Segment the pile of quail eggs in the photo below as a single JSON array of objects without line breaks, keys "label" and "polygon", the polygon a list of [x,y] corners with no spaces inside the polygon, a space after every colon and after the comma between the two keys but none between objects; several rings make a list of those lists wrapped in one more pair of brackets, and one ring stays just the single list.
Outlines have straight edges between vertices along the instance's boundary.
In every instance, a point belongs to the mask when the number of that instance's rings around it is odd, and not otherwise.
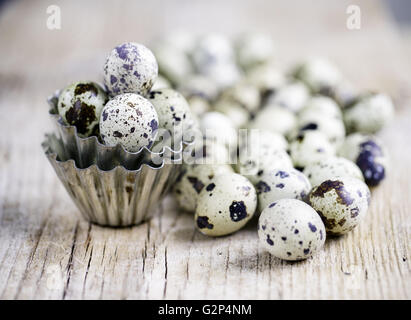
[{"label": "pile of quail eggs", "polygon": [[[189,153],[196,161],[186,162],[173,192],[181,209],[194,213],[194,223],[200,232],[209,236],[223,236],[238,231],[255,215],[258,219],[258,235],[262,246],[274,256],[287,260],[304,260],[322,248],[327,235],[343,235],[354,229],[367,213],[371,199],[369,187],[377,186],[386,176],[388,163],[385,148],[375,135],[390,121],[395,111],[390,97],[382,93],[360,92],[344,77],[336,66],[325,58],[311,58],[284,71],[276,62],[275,46],[270,37],[260,34],[246,34],[232,40],[220,34],[208,34],[197,36],[179,32],[157,40],[152,47],[159,64],[159,77],[153,87],[176,87],[186,98],[203,134]],[[246,139],[240,138],[245,131]]]},{"label": "pile of quail eggs", "polygon": [[166,130],[172,137],[181,138],[184,130],[194,129],[198,125],[184,96],[172,88],[153,88],[154,83],[158,81],[158,66],[156,58],[148,48],[141,44],[132,42],[117,45],[108,55],[103,69],[104,77],[104,85],[102,86],[95,82],[89,81],[76,82],[61,90],[58,98],[57,109],[63,123],[67,125],[75,126],[79,137],[85,138],[96,135],[102,143],[108,146],[122,145],[127,152],[137,152],[144,148],[151,149],[157,138],[160,129]]},{"label": "pile of quail eggs", "polygon": [[203,234],[210,236],[223,236],[241,230],[255,215],[258,219],[258,235],[262,246],[274,256],[287,260],[300,260],[308,258],[323,247],[327,235],[343,235],[355,228],[367,213],[371,199],[369,187],[377,186],[386,176],[388,163],[385,148],[375,135],[390,121],[394,112],[393,102],[385,93],[358,92],[331,62],[322,58],[309,59],[284,71],[276,61],[275,46],[270,37],[260,34],[244,34],[233,40],[219,34],[194,35],[180,32],[159,39],[152,45],[153,53],[143,45],[130,42],[115,47],[108,56],[104,68],[104,86],[91,82],[76,82],[61,91],[58,102],[58,110],[64,123],[77,127],[77,134],[83,137],[96,135],[102,143],[111,146],[121,144],[127,151],[136,152],[142,148],[152,148],[159,128],[182,134],[195,127],[202,133],[184,150],[184,165],[172,191],[181,209],[193,213],[195,226]]}]

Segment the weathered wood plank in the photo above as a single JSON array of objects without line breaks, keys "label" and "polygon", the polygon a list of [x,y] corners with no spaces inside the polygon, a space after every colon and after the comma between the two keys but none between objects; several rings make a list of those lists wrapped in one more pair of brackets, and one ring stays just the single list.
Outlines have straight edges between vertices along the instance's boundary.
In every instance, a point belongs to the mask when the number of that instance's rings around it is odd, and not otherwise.
[{"label": "weathered wood plank", "polygon": [[[105,52],[115,44],[127,39],[149,39],[154,35],[171,27],[192,24],[195,31],[208,30],[210,23],[223,30],[220,17],[233,5],[228,1],[218,7],[196,3],[193,8],[188,1],[178,13],[171,5],[159,10],[160,0],[146,6],[129,2],[120,2],[113,8],[88,2],[74,21],[70,17],[81,2],[60,3],[63,15],[63,30],[51,32],[45,26],[47,2],[17,2],[6,8],[0,18],[0,31],[4,45],[0,51],[0,299],[190,299],[297,299],[394,299],[411,299],[410,239],[411,177],[409,170],[411,159],[410,133],[411,111],[409,68],[398,35],[379,5],[373,5],[375,1],[361,2],[364,28],[356,34],[345,30],[345,9],[348,2],[324,2],[323,9],[299,3],[299,23],[289,23],[289,16],[297,12],[285,3],[270,4],[273,20],[262,16],[265,1],[256,1],[243,19],[260,28],[268,28],[280,45],[279,54],[286,63],[314,52],[330,55],[356,84],[386,90],[396,98],[399,109],[395,122],[381,134],[392,156],[392,168],[385,183],[373,191],[373,200],[369,214],[358,229],[344,237],[328,240],[323,251],[307,261],[295,263],[283,262],[264,252],[258,243],[255,219],[245,229],[229,237],[208,238],[195,231],[192,214],[179,212],[171,196],[163,202],[158,215],[149,222],[133,228],[109,229],[91,225],[81,219],[40,149],[43,134],[49,126],[44,99],[55,89],[75,79],[98,79]],[[205,10],[218,11],[207,23],[195,23]],[[118,25],[107,27],[105,23],[109,17],[122,20]],[[27,38],[32,39],[29,52],[21,52]],[[235,29],[235,21],[227,21],[227,31],[233,33]],[[87,14],[91,8],[95,9],[91,25]]]}]

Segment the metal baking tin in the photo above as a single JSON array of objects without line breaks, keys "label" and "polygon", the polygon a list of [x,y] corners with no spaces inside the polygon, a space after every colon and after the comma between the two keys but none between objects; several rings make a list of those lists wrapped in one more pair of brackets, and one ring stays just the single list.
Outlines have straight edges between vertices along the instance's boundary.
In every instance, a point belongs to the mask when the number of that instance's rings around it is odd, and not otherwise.
[{"label": "metal baking tin", "polygon": [[139,168],[135,170],[129,170],[120,164],[109,170],[103,170],[95,164],[82,168],[78,167],[73,159],[65,158],[63,142],[54,135],[48,135],[42,145],[46,155],[57,175],[85,219],[102,226],[121,227],[136,225],[150,219],[164,196],[177,179],[181,168],[180,159],[166,163],[164,160],[160,166],[153,166],[148,163],[141,163]]}]

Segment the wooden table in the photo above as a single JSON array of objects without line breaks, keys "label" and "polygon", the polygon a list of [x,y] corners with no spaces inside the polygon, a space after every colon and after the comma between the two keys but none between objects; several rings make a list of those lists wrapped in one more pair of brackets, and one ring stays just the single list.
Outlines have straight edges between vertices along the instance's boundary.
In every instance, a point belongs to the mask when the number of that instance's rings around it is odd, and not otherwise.
[{"label": "wooden table", "polygon": [[[375,1],[360,1],[363,27],[356,31],[348,31],[345,26],[347,1],[318,1],[318,6],[311,6],[306,2],[291,1],[267,4],[263,1],[208,1],[152,1],[148,4],[142,2],[120,1],[103,3],[99,1],[52,1],[61,7],[62,30],[47,30],[46,25],[48,1],[19,1],[4,7],[0,18],[0,299],[146,299],[159,298],[226,299],[411,299],[410,255],[411,205],[411,146],[410,69],[400,36],[381,4]],[[161,204],[160,213],[148,223],[128,229],[108,229],[89,224],[82,220],[42,152],[40,142],[50,125],[45,100],[50,93],[72,81],[80,79],[100,80],[105,54],[115,45],[128,39],[147,43],[155,35],[172,29],[185,27],[197,31],[222,31],[231,34],[249,28],[270,32],[278,44],[278,55],[283,65],[311,54],[325,55],[337,62],[352,81],[360,87],[387,91],[396,99],[397,119],[380,135],[390,150],[392,166],[387,180],[374,191],[370,212],[359,228],[344,237],[328,240],[323,251],[304,262],[294,263],[283,262],[264,252],[258,242],[255,220],[248,224],[246,228],[229,237],[208,238],[195,231],[192,214],[179,212],[173,199],[169,197]]]}]

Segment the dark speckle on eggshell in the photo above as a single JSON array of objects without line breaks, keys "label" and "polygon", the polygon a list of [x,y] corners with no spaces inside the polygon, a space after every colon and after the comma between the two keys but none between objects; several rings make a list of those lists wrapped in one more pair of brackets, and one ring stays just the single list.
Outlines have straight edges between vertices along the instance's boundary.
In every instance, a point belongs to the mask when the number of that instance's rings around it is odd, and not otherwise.
[{"label": "dark speckle on eggshell", "polygon": [[230,206],[229,209],[230,213],[230,217],[232,221],[237,222],[242,220],[246,218],[247,216],[247,212],[246,207],[243,201],[233,201]]},{"label": "dark speckle on eggshell", "polygon": [[201,229],[207,228],[208,229],[213,229],[214,225],[209,222],[209,218],[206,216],[198,216],[197,221],[197,226]]}]

